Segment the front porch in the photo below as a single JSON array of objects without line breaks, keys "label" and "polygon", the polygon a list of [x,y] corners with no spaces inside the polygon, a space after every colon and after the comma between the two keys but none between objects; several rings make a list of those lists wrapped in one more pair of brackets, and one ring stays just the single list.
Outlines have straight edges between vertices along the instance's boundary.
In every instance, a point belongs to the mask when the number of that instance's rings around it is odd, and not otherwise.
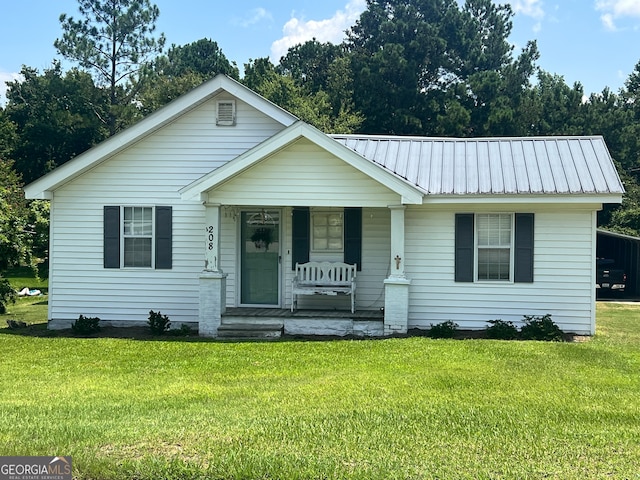
[{"label": "front porch", "polygon": [[221,316],[221,322],[217,332],[217,338],[274,339],[279,338],[283,335],[292,336],[304,336],[308,335],[327,336],[379,337],[384,335],[384,313],[381,309],[375,310],[361,310],[353,313],[342,310],[325,310],[305,309],[292,312],[288,309],[272,308],[241,308],[228,308]]}]

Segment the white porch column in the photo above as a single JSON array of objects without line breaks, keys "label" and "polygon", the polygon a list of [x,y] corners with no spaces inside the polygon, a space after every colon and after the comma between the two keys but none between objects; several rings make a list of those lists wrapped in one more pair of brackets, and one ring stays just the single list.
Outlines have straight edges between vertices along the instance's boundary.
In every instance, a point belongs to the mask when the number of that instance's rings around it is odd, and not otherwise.
[{"label": "white porch column", "polygon": [[384,333],[387,335],[407,333],[408,325],[409,290],[410,280],[405,277],[405,215],[405,205],[393,205],[389,207],[391,214],[391,244],[390,275],[384,282],[385,288]]},{"label": "white porch column", "polygon": [[205,251],[204,260],[204,268],[199,277],[199,336],[216,337],[218,328],[221,322],[221,316],[226,310],[226,274],[220,269],[220,233],[221,227],[220,204],[209,204],[205,202],[205,227],[204,235],[205,239],[204,246]]}]

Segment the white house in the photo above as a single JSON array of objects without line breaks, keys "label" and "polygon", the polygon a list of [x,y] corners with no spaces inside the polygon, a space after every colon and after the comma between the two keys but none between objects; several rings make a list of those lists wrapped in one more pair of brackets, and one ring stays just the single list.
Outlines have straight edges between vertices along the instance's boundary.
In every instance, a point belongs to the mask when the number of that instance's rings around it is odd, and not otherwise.
[{"label": "white house", "polygon": [[[108,325],[146,324],[150,309],[168,315],[173,323],[197,326],[201,335],[214,337],[241,322],[257,330],[266,324],[286,333],[323,334],[390,335],[451,320],[468,329],[483,329],[493,318],[518,322],[526,315],[548,314],[563,330],[584,334],[595,333],[595,281],[596,213],[604,203],[620,203],[624,190],[602,137],[493,138],[467,139],[324,134],[227,77],[219,75],[151,115],[25,187],[27,198],[51,200],[49,328],[66,328],[81,315],[98,317]],[[299,297],[296,311],[291,313],[292,283],[297,262],[338,262],[357,264],[355,310],[352,315],[347,295],[307,295]]]}]

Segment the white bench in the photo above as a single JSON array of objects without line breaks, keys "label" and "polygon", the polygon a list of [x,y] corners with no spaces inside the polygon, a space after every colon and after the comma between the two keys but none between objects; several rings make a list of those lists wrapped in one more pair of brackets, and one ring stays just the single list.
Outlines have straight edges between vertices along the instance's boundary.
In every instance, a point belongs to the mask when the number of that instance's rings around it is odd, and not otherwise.
[{"label": "white bench", "polygon": [[351,295],[351,313],[355,313],[355,308],[356,274],[357,266],[354,264],[327,262],[309,262],[304,264],[296,263],[296,274],[292,283],[292,294],[291,311],[294,312],[297,307],[297,295]]}]

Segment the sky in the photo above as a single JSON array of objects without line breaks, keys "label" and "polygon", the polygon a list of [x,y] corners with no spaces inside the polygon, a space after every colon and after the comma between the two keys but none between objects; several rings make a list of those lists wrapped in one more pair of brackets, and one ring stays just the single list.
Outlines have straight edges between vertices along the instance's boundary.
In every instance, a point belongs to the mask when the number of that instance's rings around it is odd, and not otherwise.
[{"label": "sky", "polygon": [[[529,40],[537,40],[541,56],[537,64],[548,72],[562,76],[569,85],[579,81],[587,94],[600,92],[606,87],[617,93],[640,60],[640,0],[511,0],[510,4],[515,12],[514,26],[510,39],[516,56]],[[156,31],[165,33],[167,44],[183,45],[205,38],[216,41],[226,57],[241,68],[248,60],[269,56],[275,64],[289,47],[314,38],[322,42],[340,43],[344,37],[344,31],[354,24],[366,7],[365,0],[153,0],[160,10]],[[62,13],[78,17],[77,0],[0,0],[0,102],[4,101],[5,81],[16,79],[23,64],[41,71],[51,66],[53,59],[61,59],[53,46],[54,40],[62,35],[59,17]]]}]

